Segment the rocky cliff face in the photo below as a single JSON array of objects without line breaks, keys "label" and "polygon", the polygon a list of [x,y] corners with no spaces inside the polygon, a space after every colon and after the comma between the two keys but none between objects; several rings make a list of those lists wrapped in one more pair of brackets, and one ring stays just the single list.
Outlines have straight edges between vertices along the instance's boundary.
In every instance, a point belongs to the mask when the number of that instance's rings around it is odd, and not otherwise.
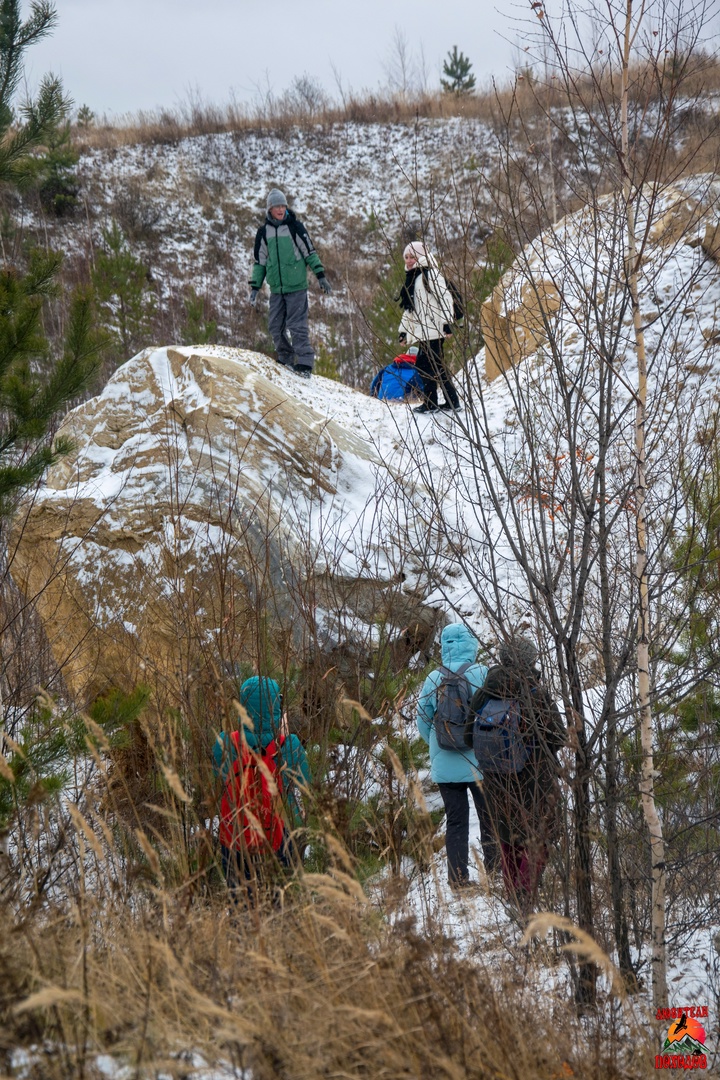
[{"label": "rocky cliff face", "polygon": [[165,348],[144,351],[120,368],[99,396],[70,413],[60,431],[72,438],[77,450],[54,467],[24,515],[13,539],[13,576],[28,597],[35,598],[57,662],[72,693],[83,702],[110,685],[129,687],[140,681],[167,687],[187,680],[203,649],[212,652],[218,662],[256,659],[260,638],[271,633],[296,655],[314,648],[335,648],[356,629],[398,611],[401,629],[429,635],[435,617],[406,593],[390,565],[376,495],[388,473],[369,444],[299,400],[292,393],[295,377],[258,354],[228,349]]},{"label": "rocky cliff face", "polygon": [[[480,308],[480,324],[485,345],[485,377],[491,382],[543,348],[551,335],[558,342],[569,311],[573,322],[596,290],[615,289],[619,283],[614,276],[596,286],[587,279],[587,267],[602,264],[610,251],[623,250],[626,226],[621,205],[611,195],[600,200],[597,208],[587,207],[563,221],[528,245]],[[651,278],[659,265],[672,263],[683,247],[700,248],[717,263],[720,258],[720,228],[717,211],[717,192],[711,178],[699,176],[665,187],[652,208],[653,219],[646,226],[643,269],[646,278]],[[651,287],[643,298],[645,305],[654,302],[654,292]],[[597,235],[603,246],[599,253],[593,252],[593,240]]]}]

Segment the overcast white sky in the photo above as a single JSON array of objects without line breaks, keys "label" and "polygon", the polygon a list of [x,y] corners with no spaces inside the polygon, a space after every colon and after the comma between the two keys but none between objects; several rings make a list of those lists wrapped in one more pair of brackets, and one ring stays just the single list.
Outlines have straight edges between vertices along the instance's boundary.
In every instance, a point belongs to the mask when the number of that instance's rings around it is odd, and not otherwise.
[{"label": "overcast white sky", "polygon": [[96,114],[117,114],[174,105],[188,98],[188,88],[199,91],[204,100],[224,105],[232,96],[246,102],[257,96],[257,87],[270,85],[276,94],[287,88],[295,77],[306,73],[317,78],[332,94],[337,94],[331,63],[336,66],[346,88],[374,88],[386,80],[397,27],[417,64],[423,52],[430,85],[438,85],[442,59],[455,43],[471,60],[480,86],[493,75],[505,80],[512,70],[528,4],[519,0],[294,0],[54,0],[60,20],[52,37],[28,50],[27,78],[31,86],[48,70],[60,75],[76,105],[88,104]]}]

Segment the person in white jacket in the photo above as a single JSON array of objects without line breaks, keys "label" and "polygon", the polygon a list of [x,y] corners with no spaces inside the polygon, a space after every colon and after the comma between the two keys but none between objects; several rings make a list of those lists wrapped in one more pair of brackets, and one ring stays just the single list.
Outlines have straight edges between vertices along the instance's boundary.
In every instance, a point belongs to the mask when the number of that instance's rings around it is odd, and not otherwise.
[{"label": "person in white jacket", "polygon": [[[439,409],[458,411],[460,407],[458,395],[451,378],[444,365],[444,339],[451,336],[454,311],[452,294],[432,255],[420,240],[408,244],[404,251],[406,274],[405,282],[397,299],[403,310],[398,337],[400,344],[416,343],[419,348],[415,369],[421,374],[424,386],[424,402],[414,411],[421,413],[433,412]],[[438,385],[443,390],[445,402],[438,404]]]}]

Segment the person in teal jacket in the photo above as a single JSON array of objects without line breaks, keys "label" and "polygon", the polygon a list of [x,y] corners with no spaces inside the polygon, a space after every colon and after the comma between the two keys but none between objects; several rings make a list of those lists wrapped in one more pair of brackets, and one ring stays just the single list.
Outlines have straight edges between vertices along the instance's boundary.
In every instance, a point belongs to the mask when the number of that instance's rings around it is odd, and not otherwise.
[{"label": "person in teal jacket", "polygon": [[256,306],[260,288],[266,280],[270,289],[269,330],[277,351],[277,360],[282,365],[290,368],[301,377],[309,378],[314,364],[314,352],[308,333],[308,267],[313,271],[323,292],[328,296],[332,292],[321,261],[304,225],[288,207],[286,197],[279,189],[273,189],[268,195],[266,220],[257,231],[254,247],[254,262],[249,284],[251,306]]},{"label": "person in teal jacket", "polygon": [[[443,678],[441,670],[435,670],[428,675],[420,693],[416,719],[420,735],[429,744],[432,780],[438,785],[446,813],[446,844],[449,882],[452,888],[461,888],[469,884],[468,866],[469,846],[469,813],[468,792],[473,799],[480,825],[483,854],[486,872],[495,872],[500,866],[499,854],[487,812],[481,786],[482,776],[477,767],[473,751],[444,749],[437,744],[434,721],[437,704],[437,690]],[[478,640],[464,624],[451,624],[444,628],[441,635],[442,665],[455,672],[465,664],[472,665],[463,672],[474,691],[484,685],[488,669],[481,663],[476,662],[479,645]]]},{"label": "person in teal jacket", "polygon": [[[302,825],[302,816],[298,798],[298,789],[307,788],[311,781],[311,774],[304,748],[296,735],[287,733],[283,712],[282,694],[276,681],[267,677],[255,676],[244,681],[239,691],[239,699],[253,725],[252,729],[245,728],[245,738],[249,748],[260,753],[274,740],[280,742],[277,763],[280,776],[287,823],[292,829]],[[213,766],[224,787],[233,768],[237,754],[229,732],[218,733],[213,749]],[[254,876],[257,868],[243,861],[241,852],[233,851],[221,844],[224,870],[229,883],[236,877],[236,871],[240,870],[248,882]],[[292,835],[288,832],[277,855],[280,861],[288,866],[292,863],[295,850]]]}]

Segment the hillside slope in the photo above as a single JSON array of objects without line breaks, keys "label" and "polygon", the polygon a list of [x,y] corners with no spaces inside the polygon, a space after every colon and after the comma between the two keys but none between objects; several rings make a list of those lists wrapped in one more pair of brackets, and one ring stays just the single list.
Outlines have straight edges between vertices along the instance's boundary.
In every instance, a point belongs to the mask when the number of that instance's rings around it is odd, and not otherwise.
[{"label": "hillside slope", "polygon": [[[383,621],[391,638],[406,624],[403,596],[469,621],[483,640],[492,640],[505,626],[534,616],[527,581],[548,582],[559,597],[573,593],[578,500],[592,501],[601,475],[604,505],[612,507],[613,525],[602,545],[612,544],[618,613],[630,604],[633,591],[634,391],[637,380],[630,307],[612,256],[623,236],[609,199],[602,214],[580,211],[528,246],[495,292],[496,317],[513,325],[534,297],[559,296],[544,316],[538,343],[516,350],[518,363],[490,384],[481,375],[483,354],[460,374],[464,413],[419,416],[402,404],[384,404],[317,375],[307,384],[258,355],[209,346],[142,353],[119,370],[97,400],[79,408],[64,424],[80,449],[76,457],[53,468],[33,507],[21,550],[52,534],[73,547],[70,564],[98,563],[90,553],[92,529],[113,533],[122,560],[160,567],[168,556],[138,540],[140,533],[161,538],[168,526],[173,549],[186,517],[195,521],[181,545],[195,550],[195,568],[205,563],[214,544],[199,537],[208,522],[222,534],[250,514],[254,550],[275,544],[272,605],[289,617],[281,566],[349,582],[396,582],[397,617],[384,607]],[[647,428],[650,488],[650,560],[659,581],[668,571],[668,520],[680,529],[684,519],[682,471],[707,469],[702,434],[716,410],[718,367],[717,311],[720,300],[720,272],[701,247],[716,198],[715,184],[694,178],[667,191],[654,208],[642,270],[650,381]],[[366,652],[375,640],[378,609],[344,595],[315,599],[310,638],[332,648],[351,638]],[[100,593],[91,602],[91,623],[136,626],[137,618],[114,607],[133,606],[132,592],[114,604]],[[45,517],[61,493],[66,523],[49,529]],[[591,611],[600,604],[598,579],[592,573],[586,587]],[[141,373],[148,363],[161,382],[150,393]],[[592,619],[581,630],[591,651],[597,647]],[[596,538],[581,557],[601,558]],[[142,550],[128,552],[125,535],[134,535]],[[173,452],[157,448],[167,439],[179,443]],[[181,424],[180,439],[168,436],[168,426]],[[78,512],[90,500],[92,522]],[[225,418],[215,432],[212,408]],[[198,484],[203,496],[190,514]],[[49,566],[64,555],[45,556]]]}]

